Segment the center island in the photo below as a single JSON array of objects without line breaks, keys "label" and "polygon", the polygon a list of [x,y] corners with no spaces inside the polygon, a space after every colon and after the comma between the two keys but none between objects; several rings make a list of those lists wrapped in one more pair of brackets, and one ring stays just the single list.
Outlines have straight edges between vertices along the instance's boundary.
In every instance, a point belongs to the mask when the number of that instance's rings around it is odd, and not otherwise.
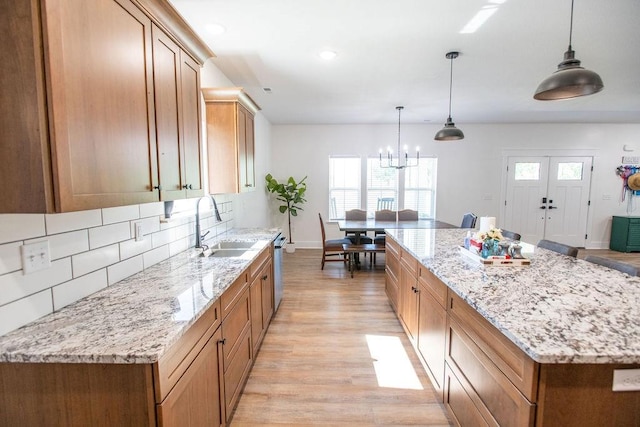
[{"label": "center island", "polygon": [[540,248],[529,254],[531,266],[484,266],[461,254],[459,249],[468,230],[451,229],[409,230],[387,229],[386,291],[399,319],[450,414],[460,425],[544,426],[640,426],[640,279],[597,265]]}]

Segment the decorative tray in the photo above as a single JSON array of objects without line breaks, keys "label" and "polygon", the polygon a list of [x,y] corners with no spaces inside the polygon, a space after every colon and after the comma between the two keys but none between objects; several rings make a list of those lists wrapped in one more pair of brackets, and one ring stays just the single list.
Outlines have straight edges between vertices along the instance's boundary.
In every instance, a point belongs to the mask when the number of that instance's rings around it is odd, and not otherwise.
[{"label": "decorative tray", "polygon": [[459,245],[460,253],[466,257],[482,265],[487,266],[507,267],[516,266],[528,266],[532,263],[528,258],[518,259],[508,258],[500,256],[494,256],[487,258],[483,258],[479,255],[468,250],[462,246]]}]

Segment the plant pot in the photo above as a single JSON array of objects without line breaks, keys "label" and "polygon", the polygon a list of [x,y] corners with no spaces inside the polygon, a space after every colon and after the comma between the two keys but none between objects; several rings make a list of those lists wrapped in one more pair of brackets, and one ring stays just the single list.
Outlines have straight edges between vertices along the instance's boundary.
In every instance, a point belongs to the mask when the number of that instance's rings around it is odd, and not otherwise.
[{"label": "plant pot", "polygon": [[296,248],[295,245],[295,243],[287,243],[285,247],[286,252],[289,253],[294,253]]}]

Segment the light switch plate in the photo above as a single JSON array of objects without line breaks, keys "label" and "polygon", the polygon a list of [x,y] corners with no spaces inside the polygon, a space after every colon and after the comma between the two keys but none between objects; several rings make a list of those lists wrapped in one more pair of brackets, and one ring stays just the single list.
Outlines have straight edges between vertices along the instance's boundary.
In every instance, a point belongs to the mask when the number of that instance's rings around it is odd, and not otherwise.
[{"label": "light switch plate", "polygon": [[613,376],[613,384],[612,391],[640,391],[640,369],[615,369]]},{"label": "light switch plate", "polygon": [[25,244],[21,246],[21,254],[23,274],[25,275],[33,272],[50,268],[51,264],[49,245],[49,241],[47,240]]}]

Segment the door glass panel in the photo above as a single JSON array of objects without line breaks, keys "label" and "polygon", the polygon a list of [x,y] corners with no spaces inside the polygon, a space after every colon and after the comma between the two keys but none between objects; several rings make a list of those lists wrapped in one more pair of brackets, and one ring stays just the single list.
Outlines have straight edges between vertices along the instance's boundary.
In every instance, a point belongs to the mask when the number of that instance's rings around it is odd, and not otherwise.
[{"label": "door glass panel", "polygon": [[540,180],[540,170],[541,164],[536,162],[530,163],[521,163],[515,162],[515,171],[514,180]]},{"label": "door glass panel", "polygon": [[567,163],[558,163],[558,171],[557,180],[582,180],[583,170],[583,162],[569,162]]}]

